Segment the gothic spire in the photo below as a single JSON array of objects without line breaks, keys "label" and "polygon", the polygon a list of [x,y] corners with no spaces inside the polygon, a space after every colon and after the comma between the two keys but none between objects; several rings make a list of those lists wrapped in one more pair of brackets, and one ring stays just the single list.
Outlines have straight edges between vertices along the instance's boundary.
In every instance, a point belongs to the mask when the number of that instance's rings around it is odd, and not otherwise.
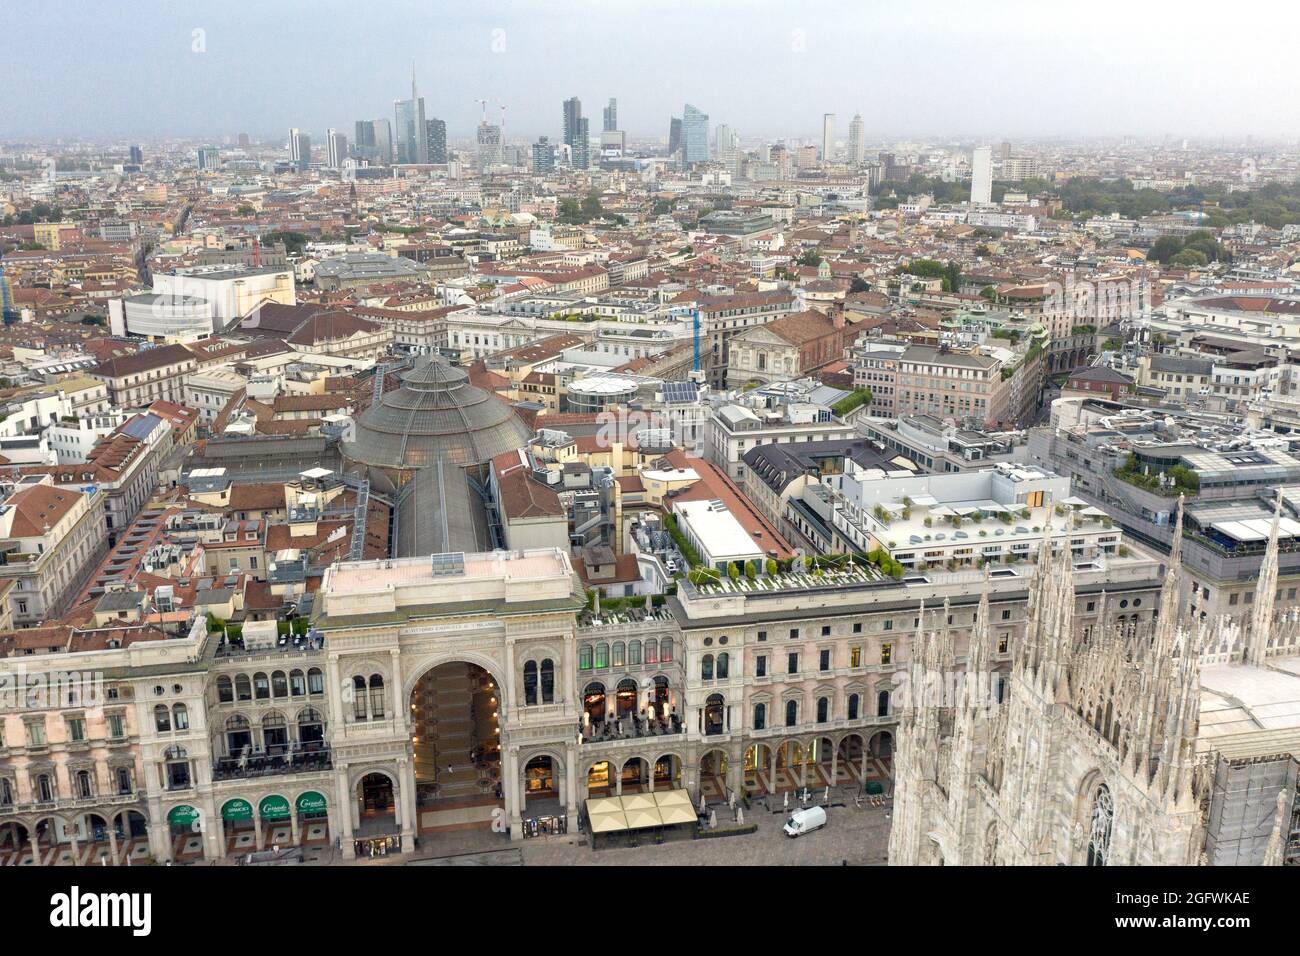
[{"label": "gothic spire", "polygon": [[1264,558],[1261,565],[1254,600],[1250,633],[1247,639],[1245,662],[1255,666],[1263,666],[1272,631],[1278,571],[1279,532],[1282,513],[1283,496],[1279,488],[1275,512]]}]

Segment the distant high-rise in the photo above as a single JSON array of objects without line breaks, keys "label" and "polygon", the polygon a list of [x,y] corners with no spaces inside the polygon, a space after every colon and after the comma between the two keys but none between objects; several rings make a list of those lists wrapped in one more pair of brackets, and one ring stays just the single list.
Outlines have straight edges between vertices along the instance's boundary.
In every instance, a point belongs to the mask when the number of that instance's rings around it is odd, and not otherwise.
[{"label": "distant high-rise", "polygon": [[603,131],[609,132],[618,130],[617,105],[617,98],[610,98],[606,107],[603,112]]},{"label": "distant high-rise", "polygon": [[219,151],[214,147],[202,147],[197,150],[196,159],[197,168],[202,171],[211,171],[219,168]]},{"label": "distant high-rise", "polygon": [[138,166],[143,165],[143,156],[141,147],[138,145],[132,145],[129,149],[129,160],[130,164]]},{"label": "distant high-rise", "polygon": [[1009,141],[1004,141],[1000,144],[999,151],[999,161],[1005,163],[1011,159],[1011,145]]},{"label": "distant high-rise", "polygon": [[992,149],[987,146],[981,146],[974,149],[972,160],[972,172],[970,200],[972,204],[987,204],[992,202]]},{"label": "distant high-rise", "polygon": [[864,124],[860,113],[855,113],[849,128],[848,151],[848,161],[855,165],[861,164],[865,159]]},{"label": "distant high-rise", "polygon": [[685,105],[681,125],[682,168],[687,169],[693,163],[707,162],[709,147],[709,116],[688,103]]},{"label": "distant high-rise", "polygon": [[823,119],[821,159],[824,164],[832,161],[833,155],[836,118],[834,113],[824,113]]},{"label": "distant high-rise", "polygon": [[682,128],[682,119],[673,116],[670,120],[670,128],[668,150],[670,156],[676,153],[681,148]]},{"label": "distant high-rise", "polygon": [[433,118],[426,121],[426,137],[428,148],[428,159],[429,163],[443,164],[447,163],[446,124],[443,120]]},{"label": "distant high-rise", "polygon": [[354,151],[357,158],[375,165],[389,165],[392,161],[392,129],[389,119],[376,119],[374,120],[363,120],[355,122],[355,140]]},{"label": "distant high-rise", "polygon": [[491,166],[499,164],[502,160],[502,139],[501,126],[490,124],[484,119],[479,125],[477,130],[478,168],[484,170]]},{"label": "distant high-rise", "polygon": [[395,115],[396,161],[400,163],[422,164],[429,162],[426,123],[423,98],[418,96],[413,65],[412,76],[411,99],[395,101],[394,108]]},{"label": "distant high-rise", "polygon": [[347,158],[347,137],[334,128],[329,128],[326,133],[327,167],[334,169],[341,168],[343,160]]},{"label": "distant high-rise", "polygon": [[571,163],[574,168],[585,169],[589,167],[589,131],[587,119],[582,116],[581,103],[577,96],[564,101],[563,108],[563,141],[570,149]]},{"label": "distant high-rise", "polygon": [[554,145],[550,143],[548,136],[541,136],[532,147],[533,172],[538,175],[553,171],[555,163],[554,156],[555,152]]},{"label": "distant high-rise", "polygon": [[734,174],[737,170],[739,155],[739,136],[728,124],[719,124],[716,129],[715,140],[715,158]]},{"label": "distant high-rise", "polygon": [[310,164],[311,148],[310,136],[297,128],[290,128],[289,141],[290,159],[298,172],[306,172]]},{"label": "distant high-rise", "polygon": [[239,148],[244,149],[248,148],[251,144],[249,134],[245,132],[238,133],[237,144]]}]

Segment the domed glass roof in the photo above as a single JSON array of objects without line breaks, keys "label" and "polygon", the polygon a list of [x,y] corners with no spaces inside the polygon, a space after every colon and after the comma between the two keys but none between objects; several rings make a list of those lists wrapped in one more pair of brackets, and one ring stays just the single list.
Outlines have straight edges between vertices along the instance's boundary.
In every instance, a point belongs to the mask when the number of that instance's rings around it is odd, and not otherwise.
[{"label": "domed glass roof", "polygon": [[344,455],[352,461],[385,468],[425,468],[441,460],[446,464],[462,466],[484,463],[499,454],[525,446],[531,432],[510,406],[485,390],[471,384],[467,372],[435,359],[399,373],[401,387],[385,394],[357,419],[355,441],[344,445]]}]

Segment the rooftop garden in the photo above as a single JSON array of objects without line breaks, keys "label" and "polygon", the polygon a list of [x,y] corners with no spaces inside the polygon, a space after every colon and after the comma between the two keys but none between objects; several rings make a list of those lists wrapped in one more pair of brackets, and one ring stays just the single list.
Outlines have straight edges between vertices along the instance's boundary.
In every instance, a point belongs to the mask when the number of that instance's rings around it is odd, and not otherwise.
[{"label": "rooftop garden", "polygon": [[1125,482],[1156,494],[1173,497],[1182,494],[1192,497],[1198,494],[1200,482],[1199,477],[1195,471],[1183,465],[1174,465],[1163,471],[1154,468],[1150,465],[1140,465],[1136,454],[1130,454],[1121,466],[1114,470],[1114,475]]}]

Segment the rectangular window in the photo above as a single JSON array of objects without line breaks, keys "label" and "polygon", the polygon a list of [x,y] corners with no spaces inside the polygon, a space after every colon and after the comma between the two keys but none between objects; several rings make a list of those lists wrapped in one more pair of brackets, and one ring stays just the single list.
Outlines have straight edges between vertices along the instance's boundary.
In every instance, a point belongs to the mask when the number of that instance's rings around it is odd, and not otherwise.
[{"label": "rectangular window", "polygon": [[819,656],[819,669],[822,671],[828,671],[831,667],[831,651],[828,649],[821,649]]},{"label": "rectangular window", "polygon": [[111,714],[106,716],[110,738],[118,739],[124,736],[124,724],[122,715],[118,714]]},{"label": "rectangular window", "polygon": [[756,659],[756,677],[765,677],[767,674],[767,660],[766,655],[759,655]]},{"label": "rectangular window", "polygon": [[881,644],[881,664],[890,664],[892,660],[892,643],[887,643]]},{"label": "rectangular window", "polygon": [[798,653],[790,653],[788,656],[787,674],[798,674]]},{"label": "rectangular window", "polygon": [[850,647],[850,668],[856,668],[862,666],[862,648],[859,646]]},{"label": "rectangular window", "polygon": [[44,746],[46,742],[45,731],[43,721],[28,721],[26,725],[28,740],[28,746],[33,747],[39,747]]},{"label": "rectangular window", "polygon": [[821,627],[821,636],[829,636],[831,633],[831,628],[828,624]]},{"label": "rectangular window", "polygon": [[789,639],[795,639],[799,637],[799,630],[796,628],[794,628],[789,631]]},{"label": "rectangular window", "polygon": [[81,742],[85,740],[85,721],[81,718],[67,718],[67,725],[70,742]]}]

